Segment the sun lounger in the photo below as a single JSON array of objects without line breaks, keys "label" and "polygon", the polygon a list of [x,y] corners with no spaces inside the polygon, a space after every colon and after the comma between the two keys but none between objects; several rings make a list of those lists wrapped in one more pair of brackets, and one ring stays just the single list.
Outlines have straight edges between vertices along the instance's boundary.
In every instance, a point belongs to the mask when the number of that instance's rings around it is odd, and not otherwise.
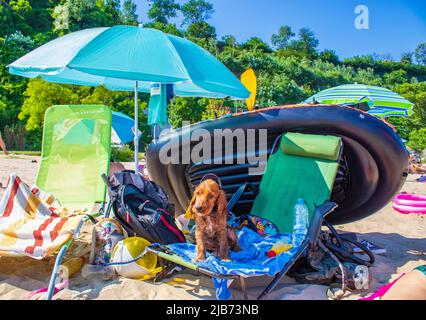
[{"label": "sun lounger", "polygon": [[59,251],[53,270],[48,289],[47,298],[51,299],[62,258],[87,217],[84,215],[92,212],[96,203],[104,202],[106,194],[106,188],[100,176],[108,172],[110,159],[111,109],[105,106],[53,106],[46,111],[43,138],[42,158],[36,181],[36,187],[31,189],[15,175],[11,175],[4,198],[0,203],[0,256],[28,256],[35,259],[43,259],[54,254]]},{"label": "sun lounger", "polygon": [[51,255],[69,240],[72,239],[73,235],[78,228],[83,216],[81,215],[61,212],[59,208],[55,207],[55,198],[52,196],[43,197],[41,193],[36,189],[31,189],[17,175],[10,175],[4,198],[0,203],[0,256],[28,256],[35,259],[42,259]]},{"label": "sun lounger", "polygon": [[[258,299],[265,298],[300,257],[306,254],[308,248],[316,244],[325,216],[330,213],[338,206],[334,203],[329,202],[335,178],[342,149],[341,138],[330,136],[310,135],[294,133],[287,133],[282,136],[278,149],[270,157],[251,213],[274,223],[282,234],[264,238],[246,228],[242,229],[238,235],[242,252],[231,252],[231,262],[225,262],[209,255],[205,261],[193,263],[196,247],[192,244],[177,244],[166,246],[156,244],[147,249],[157,254],[161,258],[183,266],[213,278],[215,284],[217,298],[226,299],[230,297],[228,290],[228,279],[240,278],[244,295],[247,299],[244,282],[244,278],[265,275],[274,277],[272,281],[259,296]],[[282,238],[290,239],[293,227],[293,208],[298,198],[303,198],[309,207],[310,221],[309,229],[305,240],[300,247],[296,247],[274,258],[267,258],[265,249],[270,249],[272,245]],[[245,184],[229,202],[228,210],[231,212],[240,195],[244,192]]]}]

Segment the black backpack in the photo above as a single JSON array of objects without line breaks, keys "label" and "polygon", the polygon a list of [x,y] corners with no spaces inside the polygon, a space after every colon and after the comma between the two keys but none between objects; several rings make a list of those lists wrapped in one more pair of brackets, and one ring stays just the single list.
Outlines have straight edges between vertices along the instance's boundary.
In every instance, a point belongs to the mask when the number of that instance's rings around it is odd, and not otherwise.
[{"label": "black backpack", "polygon": [[174,218],[167,212],[168,204],[168,197],[162,188],[144,177],[131,171],[123,171],[112,176],[109,182],[109,193],[113,210],[115,217],[130,236],[139,236],[153,243],[165,244],[180,243],[186,242],[185,238],[183,234],[176,225]]}]

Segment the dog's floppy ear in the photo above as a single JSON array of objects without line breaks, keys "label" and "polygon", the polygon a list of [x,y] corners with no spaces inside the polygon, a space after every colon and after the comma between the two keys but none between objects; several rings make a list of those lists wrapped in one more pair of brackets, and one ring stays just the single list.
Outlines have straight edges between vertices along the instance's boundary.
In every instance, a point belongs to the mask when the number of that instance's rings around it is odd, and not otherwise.
[{"label": "dog's floppy ear", "polygon": [[220,190],[219,193],[218,197],[216,201],[217,208],[217,212],[221,214],[224,213],[226,216],[227,214],[227,201],[225,192],[222,190]]},{"label": "dog's floppy ear", "polygon": [[191,220],[195,219],[195,216],[192,209],[195,203],[196,198],[196,194],[194,191],[194,193],[184,217],[185,219],[189,219]]}]

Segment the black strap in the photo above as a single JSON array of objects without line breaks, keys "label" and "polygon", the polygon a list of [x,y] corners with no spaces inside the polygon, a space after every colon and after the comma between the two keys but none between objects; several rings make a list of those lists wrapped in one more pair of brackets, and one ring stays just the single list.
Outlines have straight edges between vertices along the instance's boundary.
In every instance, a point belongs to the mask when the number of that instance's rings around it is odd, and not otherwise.
[{"label": "black strap", "polygon": [[[331,251],[341,260],[345,262],[353,262],[360,265],[364,265],[368,267],[374,264],[375,260],[375,256],[367,247],[355,240],[349,238],[344,235],[340,235],[333,226],[332,224],[327,221],[324,221],[324,225],[328,228],[335,239],[336,243],[331,242],[333,241],[328,241],[324,243],[327,248]],[[355,254],[342,243],[344,242],[348,243],[354,247],[358,247],[367,255],[369,260],[365,260],[359,257]]]},{"label": "black strap", "polygon": [[96,225],[99,221],[94,217],[92,215],[88,214],[84,215],[94,224]]},{"label": "black strap", "polygon": [[253,185],[248,182],[245,182],[244,184],[240,186],[234,194],[233,196],[228,203],[227,210],[228,208],[228,212],[230,212],[232,211],[234,207],[240,199],[243,194],[246,190],[247,187],[255,193],[255,196],[257,196],[257,191],[254,187]]},{"label": "black strap", "polygon": [[146,205],[151,203],[151,201],[149,200],[147,200],[144,202],[139,206],[138,206],[137,210],[138,208],[139,213],[142,213]]},{"label": "black strap", "polygon": [[220,179],[216,174],[210,173],[208,174],[207,174],[201,179],[200,184],[205,181],[210,179],[214,181],[219,185],[220,189],[222,189],[222,184]]},{"label": "black strap", "polygon": [[246,182],[237,189],[233,196],[228,203],[227,210],[228,208],[228,212],[231,212],[235,205],[241,197],[245,190],[248,184],[247,182]]}]

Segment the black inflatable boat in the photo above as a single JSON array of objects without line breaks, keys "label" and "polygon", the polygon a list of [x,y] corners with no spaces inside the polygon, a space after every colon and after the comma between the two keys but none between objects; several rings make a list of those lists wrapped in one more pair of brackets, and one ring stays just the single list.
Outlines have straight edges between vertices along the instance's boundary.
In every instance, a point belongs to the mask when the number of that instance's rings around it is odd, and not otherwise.
[{"label": "black inflatable boat", "polygon": [[[346,223],[361,219],[374,213],[383,207],[399,192],[405,181],[408,174],[408,155],[402,141],[387,124],[364,112],[352,108],[330,105],[294,105],[261,109],[203,122],[183,128],[165,135],[156,142],[151,144],[147,152],[147,168],[153,180],[165,188],[176,208],[176,213],[183,213],[188,205],[193,187],[206,173],[214,173],[220,177],[225,191],[230,198],[241,184],[247,181],[258,187],[263,173],[254,174],[250,172],[257,165],[250,161],[249,142],[259,147],[255,154],[260,160],[257,166],[264,164],[283,132],[296,132],[340,136],[344,141],[343,153],[331,199],[339,204],[339,208],[330,219],[336,223]],[[235,131],[246,133],[247,143],[246,149],[237,144],[230,149],[226,147],[226,141],[220,148],[221,152],[216,153],[217,145],[213,142],[225,139]],[[254,193],[248,190],[240,199],[235,208],[235,214],[249,213],[254,200]],[[252,129],[266,131],[267,148],[260,148],[261,135],[247,134]],[[211,144],[210,152],[200,151],[199,141],[210,134]],[[189,154],[195,150],[202,160],[188,160]],[[237,138],[233,137],[230,140],[235,142]],[[266,153],[262,159],[262,152]]]}]

